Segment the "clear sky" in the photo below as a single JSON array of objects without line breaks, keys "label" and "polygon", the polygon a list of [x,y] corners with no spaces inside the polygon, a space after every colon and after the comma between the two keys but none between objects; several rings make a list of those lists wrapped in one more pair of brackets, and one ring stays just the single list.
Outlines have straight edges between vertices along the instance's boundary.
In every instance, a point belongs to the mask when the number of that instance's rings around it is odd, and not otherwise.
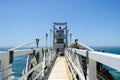
[{"label": "clear sky", "polygon": [[[67,22],[71,33],[81,41],[89,46],[120,46],[120,0],[0,0],[0,47],[15,46],[28,42],[32,41],[37,38],[39,38],[44,34],[48,32],[49,32],[50,28],[52,28],[53,22]],[[43,47],[46,44],[43,44],[44,40],[40,42]]]}]

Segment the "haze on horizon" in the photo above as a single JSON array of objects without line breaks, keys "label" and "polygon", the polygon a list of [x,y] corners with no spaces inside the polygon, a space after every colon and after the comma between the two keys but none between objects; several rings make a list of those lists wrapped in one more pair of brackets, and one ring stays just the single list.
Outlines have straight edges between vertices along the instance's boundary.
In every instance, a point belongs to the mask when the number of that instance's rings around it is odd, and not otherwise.
[{"label": "haze on horizon", "polygon": [[[53,22],[67,22],[68,24],[68,28],[72,34],[82,42],[88,45],[89,46],[120,46],[120,4],[120,0],[71,0],[1,0],[0,3],[0,47],[10,47],[20,45],[34,40],[37,38],[41,38],[44,34],[49,33],[50,29],[52,28]],[[40,41],[40,46],[45,46],[45,39],[44,39]]]}]

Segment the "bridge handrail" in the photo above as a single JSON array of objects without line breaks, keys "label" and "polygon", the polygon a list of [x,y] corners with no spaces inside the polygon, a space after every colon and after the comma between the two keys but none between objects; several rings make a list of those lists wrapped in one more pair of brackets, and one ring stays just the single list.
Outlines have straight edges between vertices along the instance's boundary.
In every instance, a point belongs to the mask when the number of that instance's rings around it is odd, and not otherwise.
[{"label": "bridge handrail", "polygon": [[[42,48],[37,49],[37,48],[33,49],[28,49],[16,50],[11,50],[14,52],[14,56],[12,57],[16,57],[29,54],[33,53],[33,50],[36,50],[38,53],[41,49]],[[7,58],[8,56],[9,58],[9,51],[4,51],[0,52],[0,60],[3,60]]]},{"label": "bridge handrail", "polygon": [[19,80],[23,80],[25,78],[36,69],[41,66],[42,66],[42,62],[40,63],[36,66],[34,67],[29,71],[21,77],[20,78]]},{"label": "bridge handrail", "polygon": [[[37,67],[42,67],[44,61],[50,60],[49,59],[50,56],[47,57],[47,58],[40,63],[34,67],[29,71],[26,73],[21,77],[20,78],[19,80],[23,80],[30,74],[35,70],[39,68]],[[40,74],[38,75],[42,74],[42,72],[41,70],[38,74]],[[39,76],[34,77],[36,78],[37,77]],[[45,65],[45,67],[46,67],[46,66]],[[35,79],[35,80],[36,80],[37,79]]]},{"label": "bridge handrail", "polygon": [[[46,59],[42,58],[42,61],[39,63],[34,67],[27,72],[25,73],[24,74],[20,79],[21,80],[21,79],[25,79],[27,75],[28,76],[30,74],[39,67],[43,68],[42,69],[42,70],[47,66],[51,65],[55,58],[54,50],[53,49],[49,49],[45,48],[46,49],[40,48],[35,48],[31,49],[26,49],[16,50],[12,50],[13,52],[13,57],[12,58],[18,57],[19,56],[33,54],[34,56],[34,50],[36,54],[37,53],[39,52],[39,54],[43,54],[43,55],[45,58]],[[0,74],[1,72],[3,73],[5,73],[7,72],[6,69],[10,71],[8,71],[10,73],[7,73],[11,75],[12,73],[12,67],[9,66],[12,66],[12,63],[9,63],[11,57],[9,56],[11,56],[10,51],[1,51],[0,54],[0,63],[2,60],[2,64],[1,62],[0,66],[6,66],[4,68],[0,68],[0,71],[1,69]],[[40,73],[44,74],[41,70],[36,76],[35,78],[40,77],[38,76],[42,74]],[[0,78],[1,79],[3,79],[7,77],[6,76],[8,75],[2,77],[1,75]],[[11,76],[8,76],[7,78],[10,79],[11,80]],[[46,51],[48,55],[49,54],[47,57],[46,53]],[[4,63],[5,61],[5,65]],[[6,64],[7,62],[7,66]],[[3,71],[5,72],[3,72],[2,71]]]},{"label": "bridge handrail", "polygon": [[[93,60],[97,62],[99,62],[106,65],[119,71],[120,71],[120,55],[108,53],[102,52],[92,51],[88,51],[88,57]],[[86,57],[87,50],[75,49],[71,48],[67,48],[66,50],[74,52],[76,52],[76,54],[81,55],[85,57]]]},{"label": "bridge handrail", "polygon": [[81,80],[85,80],[85,77],[80,73],[78,68],[76,67],[71,59],[72,58],[69,58],[68,54],[65,54],[65,55],[70,62],[73,67],[78,74],[80,76]]}]

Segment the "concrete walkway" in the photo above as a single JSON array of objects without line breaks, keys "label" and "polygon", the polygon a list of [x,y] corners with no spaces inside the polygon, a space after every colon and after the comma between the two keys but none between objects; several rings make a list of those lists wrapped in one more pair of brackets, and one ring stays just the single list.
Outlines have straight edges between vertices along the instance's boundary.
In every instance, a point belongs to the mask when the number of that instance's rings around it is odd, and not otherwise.
[{"label": "concrete walkway", "polygon": [[49,80],[70,80],[70,75],[68,67],[66,62],[65,57],[58,57],[56,60],[55,64],[52,70],[48,79]]}]

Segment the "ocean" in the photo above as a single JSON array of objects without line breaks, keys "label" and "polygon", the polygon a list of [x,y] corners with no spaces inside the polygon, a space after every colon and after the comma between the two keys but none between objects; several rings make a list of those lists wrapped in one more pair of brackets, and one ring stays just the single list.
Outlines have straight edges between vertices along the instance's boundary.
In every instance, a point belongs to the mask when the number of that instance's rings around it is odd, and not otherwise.
[{"label": "ocean", "polygon": [[[120,47],[93,47],[94,50],[98,51],[102,51],[107,52],[112,54],[116,54],[120,55]],[[105,68],[107,68],[114,78],[114,80],[120,80],[120,72],[118,72],[118,71],[111,68],[105,65],[102,66]]]},{"label": "ocean", "polygon": [[[22,74],[22,72],[26,64],[27,55],[25,55],[18,57],[14,58],[12,68],[12,79],[14,80],[18,80]],[[0,51],[5,51],[11,49],[10,47],[0,47]]]},{"label": "ocean", "polygon": [[[13,71],[12,69],[13,73],[12,71],[13,76],[12,74],[13,80],[18,80],[19,78],[22,74],[22,72],[25,66],[27,56],[25,55],[23,56],[19,56],[21,57],[14,58],[13,65]],[[120,55],[120,47],[94,47],[92,48],[98,51],[102,51],[107,52],[112,54],[116,54]],[[114,78],[114,80],[120,80],[120,72],[117,71],[105,65],[103,65],[103,67],[107,68]],[[0,48],[0,51],[4,51],[9,49],[11,48]]]}]

